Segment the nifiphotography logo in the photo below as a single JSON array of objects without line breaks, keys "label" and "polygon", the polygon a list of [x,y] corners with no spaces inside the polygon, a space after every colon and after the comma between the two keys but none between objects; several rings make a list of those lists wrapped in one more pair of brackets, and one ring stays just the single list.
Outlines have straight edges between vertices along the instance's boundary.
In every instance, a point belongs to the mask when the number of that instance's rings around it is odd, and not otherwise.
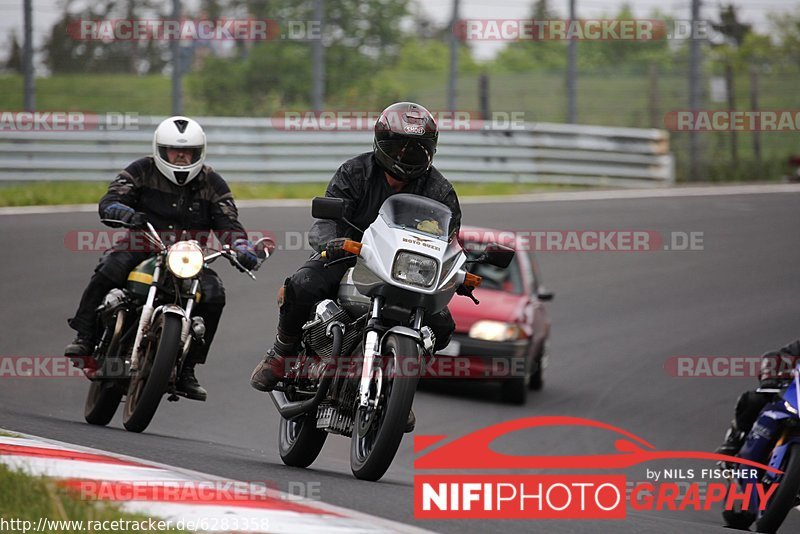
[{"label": "nifiphotography logo", "polygon": [[[560,416],[546,416],[519,419],[500,423],[451,440],[443,435],[416,436],[414,442],[415,453],[422,453],[414,462],[415,519],[625,519],[628,507],[638,511],[665,510],[708,510],[719,504],[726,510],[762,510],[779,485],[755,483],[741,487],[730,480],[734,478],[755,478],[758,472],[782,473],[777,469],[747,459],[700,451],[660,451],[643,439],[617,427],[589,419]],[[577,427],[602,429],[613,433],[616,452],[612,454],[524,456],[504,454],[491,449],[492,443],[505,435],[522,430],[539,429],[546,430],[553,427]],[[574,470],[621,470],[647,462],[688,459],[721,462],[729,468],[707,467],[695,469],[676,469],[646,470],[647,481],[628,483],[625,473],[594,474],[576,474]],[[491,470],[554,470],[553,474],[491,474]],[[434,472],[447,470],[474,471],[470,474],[421,474],[420,471]],[[558,470],[571,470],[567,474]]]}]

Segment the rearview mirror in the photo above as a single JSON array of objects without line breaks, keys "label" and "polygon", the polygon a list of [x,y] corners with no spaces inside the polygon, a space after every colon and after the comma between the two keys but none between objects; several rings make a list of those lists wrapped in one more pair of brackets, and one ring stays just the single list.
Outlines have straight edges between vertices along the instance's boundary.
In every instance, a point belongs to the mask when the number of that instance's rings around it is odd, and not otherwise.
[{"label": "rearview mirror", "polygon": [[482,263],[492,265],[503,269],[508,267],[513,260],[516,252],[510,247],[494,243],[490,243],[482,254],[476,261],[478,263]]},{"label": "rearview mirror", "polygon": [[340,198],[324,197],[315,197],[312,201],[312,217],[319,219],[336,220],[342,219],[344,215],[344,200]]},{"label": "rearview mirror", "polygon": [[548,301],[552,301],[554,297],[554,292],[547,290],[544,286],[540,286],[536,293],[538,300],[544,302]]},{"label": "rearview mirror", "polygon": [[267,258],[271,256],[276,248],[276,244],[271,238],[267,237],[263,237],[254,243],[253,246],[256,252],[257,257],[262,258]]}]

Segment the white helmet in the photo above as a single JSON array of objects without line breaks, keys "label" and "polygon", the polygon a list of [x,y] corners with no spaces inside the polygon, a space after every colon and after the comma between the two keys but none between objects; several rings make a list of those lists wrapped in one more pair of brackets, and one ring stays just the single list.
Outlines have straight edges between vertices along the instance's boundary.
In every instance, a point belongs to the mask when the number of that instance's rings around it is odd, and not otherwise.
[{"label": "white helmet", "polygon": [[[200,173],[204,162],[206,147],[206,137],[202,128],[195,120],[182,116],[173,116],[161,122],[155,131],[153,139],[153,156],[157,167],[162,174],[174,183],[180,186],[186,185]],[[170,163],[167,154],[167,148],[189,148],[193,149],[189,164],[183,166]]]}]

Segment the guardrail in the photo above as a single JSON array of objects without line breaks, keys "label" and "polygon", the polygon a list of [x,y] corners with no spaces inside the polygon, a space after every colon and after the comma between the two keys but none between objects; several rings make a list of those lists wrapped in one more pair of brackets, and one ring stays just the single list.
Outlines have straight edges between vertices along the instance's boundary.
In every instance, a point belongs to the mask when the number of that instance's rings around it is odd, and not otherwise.
[{"label": "guardrail", "polygon": [[[674,181],[674,157],[670,154],[668,133],[662,130],[540,123],[512,130],[442,131],[435,164],[451,181],[581,184],[632,187],[671,185]],[[207,117],[197,119],[205,129],[208,139],[207,162],[229,181],[264,182],[326,182],[339,165],[348,158],[372,149],[372,131],[288,131],[277,128],[270,119]],[[0,128],[0,180],[110,180],[133,160],[151,153],[152,134],[161,117],[139,117],[135,128],[112,131],[19,131]]]}]

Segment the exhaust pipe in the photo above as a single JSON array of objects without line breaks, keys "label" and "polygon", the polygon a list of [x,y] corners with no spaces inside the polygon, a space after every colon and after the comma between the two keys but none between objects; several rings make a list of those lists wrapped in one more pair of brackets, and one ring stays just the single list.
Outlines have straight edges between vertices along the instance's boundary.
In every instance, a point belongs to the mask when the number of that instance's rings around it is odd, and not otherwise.
[{"label": "exhaust pipe", "polygon": [[[316,394],[310,399],[302,401],[289,401],[286,397],[285,393],[280,391],[271,391],[270,396],[278,411],[283,418],[289,420],[301,415],[315,411],[326,395],[334,377],[328,371],[330,366],[328,363],[323,370],[323,377],[320,381]],[[331,327],[331,333],[333,338],[332,357],[330,361],[334,362],[339,358],[342,347],[343,339],[343,332],[341,326],[334,323]]]}]

